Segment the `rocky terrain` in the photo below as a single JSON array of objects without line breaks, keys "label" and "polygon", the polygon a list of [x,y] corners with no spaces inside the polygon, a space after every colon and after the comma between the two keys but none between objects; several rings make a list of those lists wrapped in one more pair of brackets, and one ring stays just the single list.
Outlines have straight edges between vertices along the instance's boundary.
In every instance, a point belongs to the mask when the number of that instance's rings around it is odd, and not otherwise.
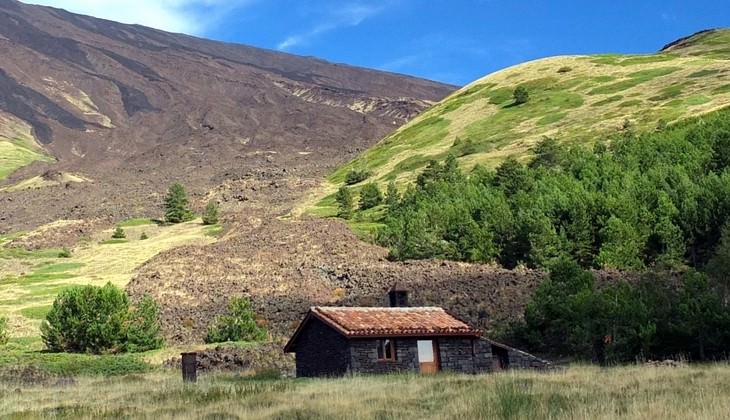
[{"label": "rocky terrain", "polygon": [[[12,0],[0,0],[0,169],[0,233],[30,228],[59,219],[104,218],[121,219],[129,216],[155,213],[161,195],[172,181],[183,181],[197,197],[227,180],[262,171],[277,174],[285,172],[306,179],[317,179],[452,91],[453,87],[415,78],[364,69],[238,45],[216,42],[73,14],[57,9],[28,5]],[[12,187],[49,170],[70,174],[87,182],[60,182],[41,189]],[[6,171],[12,174],[3,181]]]}]

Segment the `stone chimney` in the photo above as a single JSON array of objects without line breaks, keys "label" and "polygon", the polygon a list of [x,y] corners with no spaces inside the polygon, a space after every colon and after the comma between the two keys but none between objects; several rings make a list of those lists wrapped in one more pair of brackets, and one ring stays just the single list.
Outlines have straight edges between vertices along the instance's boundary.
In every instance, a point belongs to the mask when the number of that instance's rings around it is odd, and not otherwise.
[{"label": "stone chimney", "polygon": [[390,307],[409,307],[408,298],[408,291],[404,288],[400,286],[395,282],[388,292],[389,298],[389,303]]}]

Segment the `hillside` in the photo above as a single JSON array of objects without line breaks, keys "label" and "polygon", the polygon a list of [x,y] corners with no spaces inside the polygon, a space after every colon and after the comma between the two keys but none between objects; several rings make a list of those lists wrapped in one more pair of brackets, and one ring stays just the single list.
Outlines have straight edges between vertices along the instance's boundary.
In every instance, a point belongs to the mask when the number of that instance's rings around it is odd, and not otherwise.
[{"label": "hillside", "polygon": [[[693,116],[704,114],[730,105],[730,29],[703,32],[668,45],[660,53],[649,55],[620,55],[564,56],[542,59],[518,65],[489,75],[459,90],[391,134],[351,162],[337,170],[328,177],[324,195],[329,194],[344,181],[346,174],[353,169],[371,171],[370,180],[408,182],[432,159],[441,160],[451,153],[458,157],[461,165],[468,168],[478,163],[493,167],[508,156],[525,157],[535,143],[545,137],[556,138],[559,142],[589,145],[599,139],[609,138],[628,127],[637,131],[651,130]],[[515,106],[513,93],[517,86],[524,86],[529,94],[529,102]],[[333,214],[331,199],[320,203],[318,214]]]},{"label": "hillside", "polygon": [[174,179],[186,182],[198,195],[228,179],[259,172],[274,174],[290,169],[305,177],[318,177],[365,148],[452,91],[453,87],[420,79],[243,46],[212,41],[78,15],[58,9],[27,5],[14,0],[0,0],[0,135],[0,232],[32,227],[61,218],[110,217],[118,219],[155,210],[150,195],[163,191]]}]

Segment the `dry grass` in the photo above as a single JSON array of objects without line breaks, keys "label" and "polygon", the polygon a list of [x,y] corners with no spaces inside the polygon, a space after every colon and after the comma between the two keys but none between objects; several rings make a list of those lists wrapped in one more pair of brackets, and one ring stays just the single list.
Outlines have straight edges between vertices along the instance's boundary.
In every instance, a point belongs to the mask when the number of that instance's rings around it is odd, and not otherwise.
[{"label": "dry grass", "polygon": [[0,188],[0,192],[9,192],[18,191],[26,189],[37,189],[69,183],[76,183],[89,182],[90,179],[79,174],[63,173],[58,177],[51,180],[38,176],[32,177],[21,181],[15,184],[5,187]]},{"label": "dry grass", "polygon": [[[37,255],[13,257],[0,259],[3,265],[0,269],[0,312],[6,315],[9,319],[11,337],[39,337],[38,322],[39,311],[51,304],[57,293],[64,287],[71,285],[103,285],[109,282],[123,288],[131,279],[137,267],[161,252],[184,245],[213,243],[216,238],[206,234],[207,230],[199,220],[171,226],[143,225],[124,228],[128,239],[120,243],[105,243],[111,237],[112,229],[100,232],[80,244],[72,251],[72,258],[58,258],[54,255],[41,252]],[[146,240],[139,240],[143,231],[150,237]],[[29,317],[28,313],[37,315]]]},{"label": "dry grass", "polygon": [[638,366],[603,369],[595,367],[573,367],[554,373],[519,372],[481,376],[447,375],[424,377],[410,375],[353,377],[338,379],[306,380],[302,379],[264,380],[222,375],[205,376],[195,385],[182,385],[177,372],[158,373],[117,378],[80,378],[74,386],[19,386],[15,384],[0,384],[0,412],[9,418],[72,418],[77,419],[106,417],[156,418],[337,419],[410,418],[419,419],[589,418],[594,419],[713,419],[726,418],[730,410],[730,365],[722,364],[676,368],[662,368]]}]

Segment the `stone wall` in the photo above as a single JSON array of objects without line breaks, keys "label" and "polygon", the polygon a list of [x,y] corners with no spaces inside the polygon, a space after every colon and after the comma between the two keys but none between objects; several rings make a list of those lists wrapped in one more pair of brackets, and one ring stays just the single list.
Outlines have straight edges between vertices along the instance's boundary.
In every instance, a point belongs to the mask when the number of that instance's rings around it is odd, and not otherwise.
[{"label": "stone wall", "polygon": [[488,341],[482,339],[478,339],[475,343],[475,351],[476,355],[475,362],[475,368],[477,373],[488,373],[492,372],[493,368],[493,356],[491,350],[491,343],[487,342]]},{"label": "stone wall", "polygon": [[554,366],[548,361],[537,357],[531,354],[485,338],[480,339],[484,346],[491,349],[491,346],[496,346],[507,350],[509,359],[509,369],[535,369],[539,370],[552,369]]},{"label": "stone wall", "polygon": [[419,368],[417,349],[417,341],[414,339],[395,339],[396,355],[396,360],[390,361],[384,361],[378,360],[377,351],[378,340],[368,339],[356,339],[350,341],[350,368],[352,373],[381,373],[404,372],[418,372]]},{"label": "stone wall", "polygon": [[301,332],[297,340],[295,349],[296,353],[296,377],[341,376],[347,372],[349,361],[349,341],[338,333],[315,318],[312,318]]},{"label": "stone wall", "polygon": [[469,338],[452,337],[443,337],[438,339],[439,354],[441,369],[443,371],[449,371],[463,373],[474,373],[479,372],[485,358],[491,360],[491,352],[484,354],[484,349],[477,345],[477,340]]}]

